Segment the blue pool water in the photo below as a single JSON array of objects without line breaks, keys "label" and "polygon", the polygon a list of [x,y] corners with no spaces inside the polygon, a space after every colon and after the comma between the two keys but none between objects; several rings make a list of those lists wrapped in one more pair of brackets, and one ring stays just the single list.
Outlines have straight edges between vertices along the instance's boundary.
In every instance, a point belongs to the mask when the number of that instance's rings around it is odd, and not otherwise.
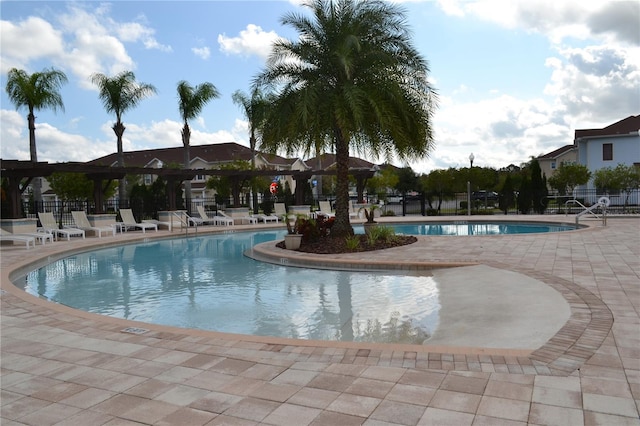
[{"label": "blue pool water", "polygon": [[259,243],[283,238],[284,232],[240,233],[163,240],[142,244],[128,245],[82,253],[54,262],[27,275],[25,290],[65,305],[95,313],[151,323],[235,333],[308,339],[357,341],[422,343],[437,326],[439,305],[437,285],[432,277],[371,273],[342,272],[283,267],[255,261],[243,256],[244,251]]},{"label": "blue pool water", "polygon": [[[283,239],[284,231],[256,231],[171,239],[109,248],[73,255],[31,272],[26,277],[24,285],[27,292],[85,311],[121,318],[159,324],[245,334],[326,340],[421,343],[432,334],[438,324],[439,298],[438,283],[430,276],[399,275],[377,271],[373,273],[317,270],[285,267],[257,262],[244,256],[243,252],[260,243]],[[394,225],[397,233],[424,235],[470,235],[508,233],[552,232],[576,228],[570,226],[500,223],[469,223]],[[363,232],[361,227],[356,227],[356,232]]]}]

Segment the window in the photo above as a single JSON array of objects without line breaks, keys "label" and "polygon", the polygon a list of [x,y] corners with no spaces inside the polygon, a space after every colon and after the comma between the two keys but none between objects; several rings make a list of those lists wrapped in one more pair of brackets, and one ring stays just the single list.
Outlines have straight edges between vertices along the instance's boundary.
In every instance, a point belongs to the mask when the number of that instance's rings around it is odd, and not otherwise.
[{"label": "window", "polygon": [[151,185],[153,182],[152,175],[147,174],[145,175],[144,176],[144,184],[147,185]]},{"label": "window", "polygon": [[613,159],[613,144],[611,143],[606,143],[604,144],[603,145],[603,161],[612,161]]},{"label": "window", "polygon": [[552,169],[550,170],[555,170],[556,168],[556,162],[551,162],[550,168]]}]

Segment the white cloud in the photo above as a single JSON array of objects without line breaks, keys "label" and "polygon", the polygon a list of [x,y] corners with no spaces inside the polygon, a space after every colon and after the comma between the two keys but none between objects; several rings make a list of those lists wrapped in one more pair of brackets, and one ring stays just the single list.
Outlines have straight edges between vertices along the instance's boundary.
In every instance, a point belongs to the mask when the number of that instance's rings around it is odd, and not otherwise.
[{"label": "white cloud", "polygon": [[28,69],[28,62],[42,58],[50,58],[54,61],[62,56],[64,50],[62,33],[53,27],[49,22],[37,17],[29,17],[25,20],[15,23],[4,20],[0,21],[0,72],[5,73],[11,68]]},{"label": "white cloud", "polygon": [[125,43],[141,43],[146,49],[155,49],[165,52],[172,52],[171,46],[159,43],[155,38],[155,30],[142,22],[118,22],[110,17],[109,6],[102,4],[91,10],[87,4],[73,3],[68,6],[65,12],[55,16],[56,21],[49,22],[39,17],[30,16],[19,22],[1,21],[1,71],[5,72],[12,67],[28,69],[31,62],[40,59],[47,59],[63,69],[68,69],[78,77],[79,84],[85,88],[96,89],[89,81],[91,73],[100,72],[111,75],[124,70],[131,70],[136,68],[135,62],[127,52]]},{"label": "white cloud", "polygon": [[207,47],[197,48],[195,47],[191,49],[194,54],[202,59],[207,60],[210,56],[210,49]]},{"label": "white cloud", "polygon": [[[38,161],[56,162],[79,161],[86,161],[112,153],[115,149],[115,135],[113,141],[102,141],[92,140],[80,135],[64,132],[45,122],[37,122],[36,137],[36,144]],[[26,120],[18,112],[2,109],[0,113],[0,137],[2,141],[0,157],[4,159],[30,160],[29,143]]]},{"label": "white cloud", "polygon": [[228,37],[224,34],[218,35],[218,42],[220,46],[220,51],[227,54],[243,56],[256,56],[266,60],[271,52],[271,44],[279,38],[275,31],[266,32],[259,26],[252,24],[248,24],[246,29],[241,31],[238,37]]},{"label": "white cloud", "polygon": [[640,45],[640,35],[637,24],[640,20],[640,3],[636,1],[622,1],[546,0],[519,0],[515,1],[493,0],[462,1],[456,0],[442,0],[437,3],[445,13],[455,16],[473,15],[485,20],[497,23],[506,28],[521,28],[543,34],[557,44],[570,37],[583,40],[590,37],[598,39],[613,40],[633,45]]}]

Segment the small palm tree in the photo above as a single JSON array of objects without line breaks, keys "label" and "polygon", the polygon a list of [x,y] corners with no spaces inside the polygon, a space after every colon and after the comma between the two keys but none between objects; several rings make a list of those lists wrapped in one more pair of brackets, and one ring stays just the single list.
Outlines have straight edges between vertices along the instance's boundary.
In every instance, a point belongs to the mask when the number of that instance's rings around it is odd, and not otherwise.
[{"label": "small palm tree", "polygon": [[306,5],[311,9],[312,16],[293,13],[286,14],[280,21],[285,25],[290,25],[300,33],[296,41],[282,40],[276,42],[266,68],[255,80],[255,85],[277,89],[277,99],[273,102],[263,133],[262,149],[273,152],[282,148],[288,153],[313,151],[336,152],[336,219],[330,235],[340,237],[354,233],[349,220],[349,150],[375,157],[397,157],[403,160],[426,157],[433,146],[432,119],[436,101],[435,92],[427,80],[429,70],[427,63],[412,45],[403,8],[389,2],[378,0],[314,0]]},{"label": "small palm tree", "polygon": [[[261,139],[262,129],[264,125],[269,105],[272,100],[272,96],[263,94],[259,88],[254,87],[250,96],[240,91],[233,92],[232,98],[234,102],[241,107],[243,112],[249,123],[251,159],[251,170],[255,169],[255,151],[258,138]],[[257,196],[256,188],[253,188],[253,201],[254,213],[258,213]]]},{"label": "small palm tree", "polygon": [[[211,99],[218,98],[220,95],[217,89],[212,83],[206,82],[194,87],[184,80],[178,83],[177,87],[179,102],[179,111],[184,124],[181,134],[184,148],[184,169],[190,168],[190,138],[191,134],[188,120],[196,118],[201,112],[204,107]],[[185,181],[185,196],[188,206],[191,199],[191,181]]]},{"label": "small palm tree", "polygon": [[[55,112],[58,108],[65,110],[60,92],[60,87],[67,82],[67,78],[64,72],[52,68],[43,70],[42,72],[36,72],[30,75],[23,70],[12,68],[8,73],[7,77],[6,90],[9,98],[18,110],[21,107],[26,107],[28,111],[27,117],[28,121],[30,150],[30,160],[35,163],[37,162],[37,156],[35,130],[35,118],[34,111],[50,107]],[[40,178],[36,178],[34,182],[34,198],[37,203],[41,202],[42,198],[41,193],[41,182]]]},{"label": "small palm tree", "polygon": [[[138,105],[140,101],[158,92],[152,84],[139,83],[135,81],[135,74],[131,71],[124,71],[112,77],[109,77],[100,73],[96,73],[91,76],[91,80],[99,89],[99,97],[102,102],[104,107],[107,112],[116,114],[116,122],[112,127],[117,137],[117,158],[119,167],[124,167],[124,163],[123,142],[122,138],[125,130],[126,129],[122,122],[122,114]],[[124,180],[120,180],[118,194],[121,201],[125,199],[125,184]]]}]

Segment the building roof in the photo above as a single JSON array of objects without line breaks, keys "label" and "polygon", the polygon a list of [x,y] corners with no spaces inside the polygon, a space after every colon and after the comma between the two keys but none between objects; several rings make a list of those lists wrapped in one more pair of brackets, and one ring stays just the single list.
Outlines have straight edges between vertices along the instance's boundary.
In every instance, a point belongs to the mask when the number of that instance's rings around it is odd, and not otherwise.
[{"label": "building roof", "polygon": [[[209,163],[225,163],[240,160],[247,161],[251,161],[251,150],[247,147],[234,142],[221,143],[204,145],[194,145],[190,147],[190,157],[192,161],[198,158]],[[183,147],[173,147],[171,148],[160,148],[154,149],[124,152],[124,161],[126,166],[131,167],[145,167],[155,160],[159,160],[166,164],[177,164],[182,165],[184,160]],[[261,156],[270,164],[285,166],[290,166],[295,160],[287,159],[273,154],[257,153]],[[112,166],[117,163],[117,153],[113,153],[88,162],[87,164]]]},{"label": "building roof", "polygon": [[546,154],[539,156],[538,159],[554,159],[572,150],[576,149],[576,145],[566,145]]},{"label": "building roof", "polygon": [[[310,158],[305,160],[305,164],[313,169],[327,169],[335,166],[336,161],[335,159],[336,155],[331,153],[324,153],[317,157]],[[368,161],[355,157],[349,157],[349,169],[373,169],[377,165]],[[318,160],[320,160],[321,167],[318,167]]]},{"label": "building roof", "polygon": [[585,129],[575,130],[575,140],[583,138],[603,136],[628,135],[635,132],[637,133],[640,129],[640,114],[635,116],[630,116],[622,120],[600,129]]}]

